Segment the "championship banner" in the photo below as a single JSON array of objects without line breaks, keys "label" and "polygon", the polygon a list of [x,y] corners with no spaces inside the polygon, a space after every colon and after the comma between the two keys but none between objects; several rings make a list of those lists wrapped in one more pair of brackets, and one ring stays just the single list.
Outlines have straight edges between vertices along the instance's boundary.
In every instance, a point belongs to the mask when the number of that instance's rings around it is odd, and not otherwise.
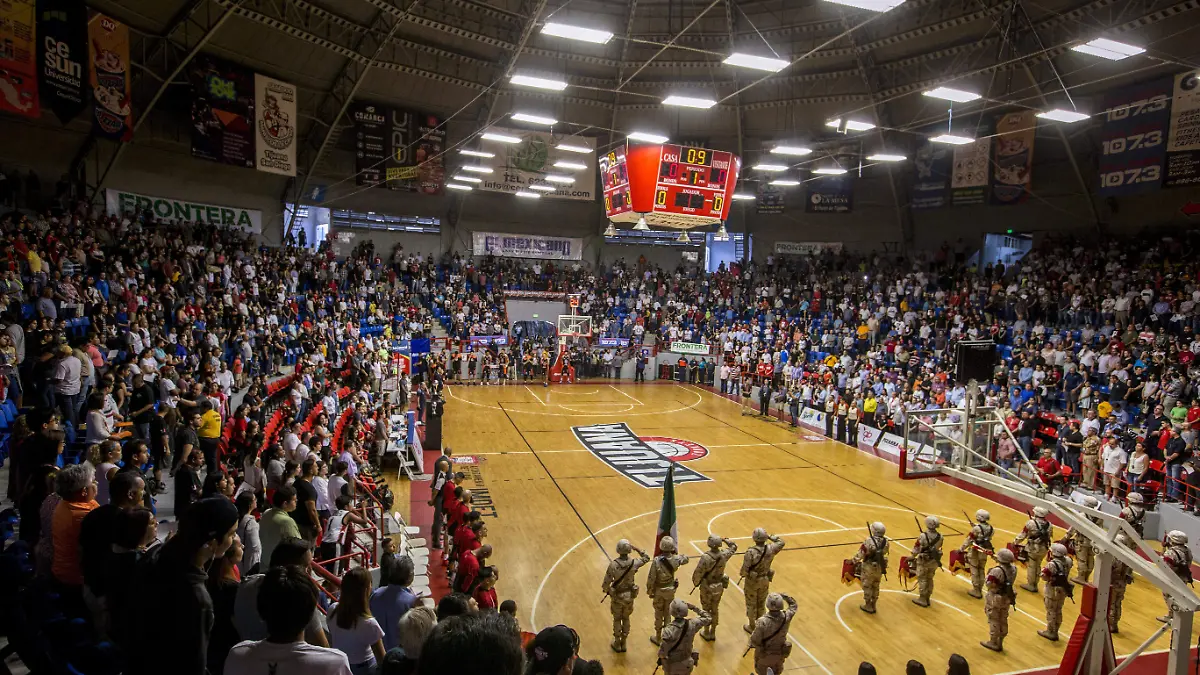
[{"label": "championship banner", "polygon": [[85,4],[76,0],[37,0],[37,19],[40,106],[51,110],[63,125],[67,124],[82,112],[87,102],[84,70],[88,49],[87,10]]},{"label": "championship banner", "polygon": [[228,228],[237,228],[249,234],[262,234],[262,212],[258,210],[208,204],[162,197],[157,197],[110,189],[106,189],[106,212],[111,215],[140,214],[148,210],[156,217],[163,220],[187,221]]},{"label": "championship banner", "polygon": [[991,182],[991,203],[995,205],[1019,204],[1027,200],[1031,191],[1033,158],[1037,121],[1034,110],[1027,110],[998,116],[995,124],[994,165]]},{"label": "championship banner", "polygon": [[36,59],[39,51],[35,48],[37,34],[34,0],[6,0],[0,3],[0,110],[33,118],[40,116]]},{"label": "championship banner", "polygon": [[296,86],[259,74],[254,75],[254,113],[256,136],[255,163],[257,169],[265,172],[295,177],[297,149],[296,143],[297,93]]},{"label": "championship banner", "polygon": [[491,255],[502,257],[524,258],[554,260],[582,260],[583,239],[577,238],[553,237],[530,235],[523,235],[476,231],[472,233],[474,255]]},{"label": "championship banner", "polygon": [[384,186],[386,171],[385,165],[389,157],[390,140],[385,126],[387,122],[387,109],[370,103],[354,102],[349,111],[349,115],[354,125],[356,186]]},{"label": "championship banner", "polygon": [[761,215],[764,214],[779,214],[784,213],[785,207],[785,196],[782,188],[770,185],[768,182],[763,181],[758,184],[756,192],[756,213]]},{"label": "championship banner", "polygon": [[914,158],[916,173],[912,188],[911,207],[915,209],[926,209],[945,207],[952,165],[952,150],[943,144],[926,142],[918,148]]},{"label": "championship banner", "polygon": [[777,255],[819,255],[827,251],[835,253],[840,253],[843,248],[843,242],[799,242],[777,241],[774,245],[774,253]]},{"label": "championship banner", "polygon": [[132,138],[133,123],[130,90],[130,49],[128,27],[121,23],[102,14],[93,14],[87,25],[90,43],[89,81],[93,97],[93,128],[98,136],[114,141],[127,142]]},{"label": "championship banner", "polygon": [[990,175],[991,159],[991,138],[981,138],[972,143],[955,147],[953,151],[953,166],[951,180],[951,205],[956,206],[985,204]]},{"label": "championship banner", "polygon": [[444,190],[444,168],[441,157],[446,142],[446,132],[439,117],[409,110],[391,109],[388,116],[388,123],[390,143],[389,158],[385,170],[386,188],[432,195],[441,194]]},{"label": "championship banner", "polygon": [[1100,129],[1101,149],[1099,163],[1100,184],[1098,192],[1103,196],[1119,196],[1145,193],[1162,187],[1166,143],[1171,123],[1171,100],[1174,84],[1173,78],[1168,77],[1118,90],[1107,95],[1104,100],[1104,113]]},{"label": "championship banner", "polygon": [[191,153],[194,158],[253,169],[255,165],[255,76],[253,71],[237,64],[202,54],[195,57],[187,69],[192,91],[191,128]]},{"label": "championship banner", "polygon": [[1165,173],[1162,184],[1165,188],[1200,184],[1200,73],[1192,71],[1175,76],[1173,96],[1171,103],[1169,137],[1166,149]]},{"label": "championship banner", "polygon": [[668,351],[674,352],[680,354],[703,355],[708,355],[710,350],[710,346],[706,344],[674,341],[669,344]]},{"label": "championship banner", "polygon": [[[598,173],[595,138],[576,136],[568,137],[548,132],[492,127],[490,132],[518,138],[520,142],[511,144],[488,143],[485,148],[497,156],[491,159],[480,159],[479,165],[492,168],[492,173],[478,175],[482,180],[475,189],[492,192],[514,193],[528,189],[531,184],[556,188],[554,192],[538,192],[542,197],[586,201],[595,200],[595,177]],[[571,145],[589,148],[589,153],[567,153],[555,150],[554,146],[569,139]],[[568,175],[576,180],[573,184],[567,185],[547,182],[544,177],[548,174]],[[580,170],[567,170],[554,168],[554,163],[563,159],[586,166]]]}]

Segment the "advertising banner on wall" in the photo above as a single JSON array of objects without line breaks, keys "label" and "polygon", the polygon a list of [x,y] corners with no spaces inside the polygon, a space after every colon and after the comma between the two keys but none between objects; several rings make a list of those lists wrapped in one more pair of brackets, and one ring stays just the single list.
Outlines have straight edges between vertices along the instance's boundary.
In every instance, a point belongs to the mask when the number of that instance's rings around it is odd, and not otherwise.
[{"label": "advertising banner on wall", "polygon": [[853,203],[853,178],[848,173],[841,175],[823,175],[815,176],[804,183],[806,191],[805,202],[805,213],[848,213],[852,211]]},{"label": "advertising banner on wall", "polygon": [[785,196],[782,187],[769,185],[767,181],[760,181],[757,187],[756,194],[756,210],[757,214],[780,214],[784,212],[785,206]]},{"label": "advertising banner on wall", "polygon": [[262,212],[258,210],[202,203],[164,197],[151,196],[119,190],[106,189],[106,212],[111,215],[140,214],[148,210],[157,218],[168,221],[186,221],[228,228],[236,228],[251,234],[262,234]]},{"label": "advertising banner on wall", "polygon": [[1200,184],[1200,72],[1191,71],[1175,76],[1170,112],[1169,140],[1167,144],[1163,183],[1164,188]]},{"label": "advertising banner on wall", "polygon": [[251,69],[201,53],[189,63],[188,76],[192,92],[191,129],[191,153],[193,157],[246,168],[255,168],[255,134],[254,130],[255,110],[255,75]]},{"label": "advertising banner on wall", "polygon": [[1037,122],[1035,111],[1026,110],[1002,115],[996,119],[995,128],[996,136],[992,145],[994,149],[991,185],[991,203],[997,205],[1017,204],[1026,201],[1031,193],[1033,156]]},{"label": "advertising banner on wall", "polygon": [[[588,153],[566,153],[554,150],[554,146],[564,140],[563,136],[547,132],[492,127],[489,131],[521,139],[517,144],[486,143],[486,149],[496,155],[493,159],[480,159],[480,165],[492,168],[492,173],[480,175],[482,182],[475,187],[483,191],[513,193],[528,189],[530,185],[554,186],[555,192],[541,192],[542,197],[586,201],[595,200],[595,178],[597,171],[597,159],[595,149],[595,139],[578,136],[570,136],[570,144],[591,149]],[[576,179],[575,184],[565,185],[547,182],[545,175],[567,173]],[[585,169],[572,171],[553,168],[553,163],[563,159],[586,165]]]},{"label": "advertising banner on wall", "polygon": [[39,54],[36,47],[37,31],[34,0],[8,0],[0,3],[0,111],[36,118],[40,113],[36,60]]},{"label": "advertising banner on wall", "polygon": [[131,139],[133,122],[130,90],[131,82],[129,53],[130,49],[128,27],[105,15],[97,13],[89,18],[88,29],[90,43],[89,78],[93,100],[93,128],[97,135],[108,140],[126,142]]},{"label": "advertising banner on wall", "polygon": [[952,150],[945,145],[927,142],[919,147],[914,157],[915,176],[912,188],[911,207],[915,209],[925,209],[945,207],[952,165],[953,155]]},{"label": "advertising banner on wall", "polygon": [[1105,196],[1119,196],[1143,193],[1159,189],[1162,185],[1167,138],[1171,122],[1171,101],[1174,84],[1173,78],[1168,77],[1116,90],[1104,98],[1104,112],[1101,118],[1100,133],[1101,146],[1099,164],[1100,181],[1099,194]]},{"label": "advertising banner on wall", "polygon": [[444,167],[440,156],[445,146],[446,133],[440,117],[366,102],[354,102],[349,111],[355,128],[356,184],[434,195],[443,193],[444,185]]},{"label": "advertising banner on wall", "polygon": [[472,233],[474,255],[493,255],[501,257],[529,258],[555,260],[582,260],[583,240],[579,238],[553,237],[476,231]]},{"label": "advertising banner on wall", "polygon": [[674,341],[669,344],[668,350],[679,354],[706,355],[710,353],[710,346],[702,343],[695,343],[679,341]]},{"label": "advertising banner on wall", "polygon": [[296,176],[296,148],[297,90],[295,86],[257,73],[254,78],[254,108],[256,137],[255,164],[258,170],[281,175]]},{"label": "advertising banner on wall", "polygon": [[837,253],[843,249],[843,242],[800,242],[778,241],[774,245],[774,253],[777,255],[819,255],[826,251]]},{"label": "advertising banner on wall", "polygon": [[388,120],[388,108],[364,102],[354,102],[349,109],[350,120],[354,123],[356,186],[383,186],[390,147],[390,135],[386,127]]},{"label": "advertising banner on wall", "polygon": [[63,125],[67,124],[82,112],[87,102],[85,71],[88,49],[87,9],[84,3],[74,0],[37,0],[37,24],[40,105],[51,110]]},{"label": "advertising banner on wall", "polygon": [[985,204],[991,164],[991,138],[979,138],[973,143],[954,147],[953,153],[953,164],[951,180],[951,204],[955,206]]}]

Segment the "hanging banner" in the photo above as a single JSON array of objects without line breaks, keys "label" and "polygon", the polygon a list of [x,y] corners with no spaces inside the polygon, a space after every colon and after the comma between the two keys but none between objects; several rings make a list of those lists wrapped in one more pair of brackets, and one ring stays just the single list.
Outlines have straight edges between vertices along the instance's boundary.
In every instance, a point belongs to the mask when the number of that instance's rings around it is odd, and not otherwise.
[{"label": "hanging banner", "polygon": [[914,158],[914,165],[916,172],[912,188],[911,207],[915,209],[939,208],[945,206],[952,164],[952,150],[945,145],[927,142],[918,148]]},{"label": "hanging banner", "polygon": [[128,27],[98,12],[89,19],[88,30],[91,47],[90,52],[89,81],[93,97],[93,127],[98,136],[114,141],[125,142],[131,140],[133,123],[130,92],[129,53],[130,49]]},{"label": "hanging banner", "polygon": [[296,173],[296,146],[297,90],[295,86],[260,74],[254,74],[254,100],[253,104],[256,136],[255,163],[257,169],[265,172],[295,177]]},{"label": "hanging banner", "polygon": [[0,110],[36,119],[40,113],[36,61],[38,53],[35,47],[37,34],[34,0],[0,0]]},{"label": "hanging banner", "polygon": [[760,181],[756,191],[756,214],[780,214],[784,213],[785,205],[785,197],[782,187],[774,186],[765,181]]},{"label": "hanging banner", "polygon": [[674,341],[669,344],[668,351],[680,354],[703,355],[708,355],[710,350],[710,346],[702,343],[695,343],[679,341]]},{"label": "hanging banner", "polygon": [[193,157],[225,164],[250,168],[255,167],[255,134],[253,129],[255,117],[255,77],[253,71],[237,64],[201,54],[196,56],[189,65],[188,75],[192,90],[191,151]]},{"label": "hanging banner", "polygon": [[158,220],[199,223],[226,228],[236,228],[251,234],[262,234],[262,212],[258,210],[193,202],[163,197],[158,197],[111,189],[107,189],[105,197],[107,213],[111,215],[140,215],[148,211]]},{"label": "hanging banner", "polygon": [[1033,156],[1037,122],[1035,110],[1027,110],[998,116],[995,123],[994,162],[991,183],[991,203],[997,205],[1017,204],[1026,201],[1031,193]]},{"label": "hanging banner", "polygon": [[384,187],[385,165],[389,158],[390,138],[385,126],[387,119],[387,109],[381,106],[356,101],[350,108],[350,118],[354,124],[356,185]]},{"label": "hanging banner", "polygon": [[983,204],[986,202],[987,188],[989,182],[991,161],[991,138],[980,138],[972,143],[955,147],[953,153],[953,167],[951,179],[951,204],[955,206]]},{"label": "hanging banner", "polygon": [[582,260],[583,239],[577,238],[553,237],[485,232],[472,232],[474,255],[492,255],[502,257],[527,258],[557,260]]},{"label": "hanging banner", "polygon": [[388,114],[389,156],[386,168],[386,185],[389,189],[433,195],[442,194],[444,185],[444,168],[441,156],[445,145],[446,131],[439,117],[404,109],[391,109]]},{"label": "hanging banner", "polygon": [[1169,138],[1166,149],[1165,169],[1162,185],[1168,187],[1195,185],[1200,182],[1200,72],[1192,71],[1175,76],[1170,112]]},{"label": "hanging banner", "polygon": [[[489,132],[517,138],[519,142],[512,144],[484,141],[484,149],[495,154],[494,159],[480,159],[479,165],[492,168],[492,173],[479,175],[483,182],[475,185],[476,189],[492,192],[514,193],[527,190],[532,185],[553,187],[554,191],[538,192],[542,197],[586,201],[595,200],[595,177],[597,173],[597,160],[594,138],[575,136],[568,137],[547,132],[491,127]],[[575,183],[567,185],[549,182],[544,179],[547,174],[567,175],[575,179]],[[569,139],[569,145],[588,148],[587,153],[557,151],[554,146]],[[584,165],[585,169],[573,170],[556,169],[553,165],[561,160]]]},{"label": "hanging banner", "polygon": [[1166,142],[1171,123],[1171,100],[1174,83],[1173,78],[1168,77],[1110,92],[1104,99],[1104,112],[1100,129],[1101,149],[1099,163],[1100,181],[1099,194],[1103,196],[1119,196],[1143,193],[1158,189],[1162,186]]},{"label": "hanging banner", "polygon": [[806,213],[848,213],[852,211],[853,203],[853,177],[849,173],[841,175],[818,175],[805,182],[806,193],[805,208]]},{"label": "hanging banner", "polygon": [[85,4],[76,0],[37,0],[37,19],[40,106],[51,110],[63,125],[67,124],[83,111],[87,100],[84,71],[87,55],[87,10]]},{"label": "hanging banner", "polygon": [[774,253],[777,255],[820,255],[827,251],[835,253],[841,253],[843,246],[843,242],[800,242],[778,241],[774,243]]}]

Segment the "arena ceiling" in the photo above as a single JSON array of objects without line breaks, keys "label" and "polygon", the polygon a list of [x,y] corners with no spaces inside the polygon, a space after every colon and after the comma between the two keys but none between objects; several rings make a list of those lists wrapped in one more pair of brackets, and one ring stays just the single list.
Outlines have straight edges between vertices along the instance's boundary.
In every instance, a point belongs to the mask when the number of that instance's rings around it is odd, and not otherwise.
[{"label": "arena ceiling", "polygon": [[[752,155],[769,144],[793,141],[820,148],[846,138],[825,123],[839,117],[878,125],[863,135],[864,145],[903,149],[937,126],[968,124],[986,112],[1018,107],[1098,112],[1100,91],[1193,67],[1200,0],[909,0],[886,12],[865,11],[826,0],[89,0],[89,5],[126,22],[136,31],[132,58],[140,65],[134,107],[180,97],[183,66],[192,53],[209,52],[300,86],[301,172],[317,166],[336,148],[347,145],[344,106],[352,98],[402,105],[450,117],[450,143],[457,143],[514,111],[552,116],[564,128],[598,137],[601,148],[632,130],[648,130]],[[1147,52],[1118,62],[1072,51],[1071,47],[1100,36],[1145,48]],[[542,34],[547,21],[613,32],[605,45]],[[782,59],[790,65],[775,74],[722,63],[734,51]],[[921,94],[940,85],[980,93],[981,100],[953,105]],[[513,86],[512,74],[531,74],[568,83],[561,93]],[[666,106],[662,100],[672,94],[716,100],[707,111]]]}]

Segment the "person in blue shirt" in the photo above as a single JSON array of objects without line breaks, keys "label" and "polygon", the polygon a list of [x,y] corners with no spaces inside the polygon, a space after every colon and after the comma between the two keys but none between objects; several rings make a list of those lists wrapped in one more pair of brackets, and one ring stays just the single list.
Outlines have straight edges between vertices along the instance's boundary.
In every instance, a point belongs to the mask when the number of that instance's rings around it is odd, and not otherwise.
[{"label": "person in blue shirt", "polygon": [[412,591],[410,587],[414,579],[414,563],[409,556],[394,557],[394,563],[381,569],[381,586],[373,592],[369,600],[369,609],[383,630],[383,644],[385,651],[399,647],[399,633],[398,626],[400,618],[420,601],[420,597]]}]

